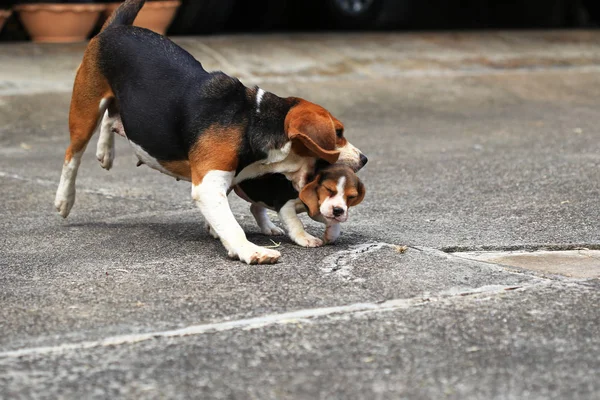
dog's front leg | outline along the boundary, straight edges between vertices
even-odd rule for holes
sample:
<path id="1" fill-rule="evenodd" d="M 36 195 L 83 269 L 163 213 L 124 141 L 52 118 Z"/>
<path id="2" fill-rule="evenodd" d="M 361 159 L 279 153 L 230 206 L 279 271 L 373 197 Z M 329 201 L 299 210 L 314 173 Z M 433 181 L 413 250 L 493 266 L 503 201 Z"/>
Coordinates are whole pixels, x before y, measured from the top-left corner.
<path id="1" fill-rule="evenodd" d="M 323 240 L 325 244 L 331 244 L 335 242 L 339 237 L 341 232 L 341 228 L 339 223 L 335 221 L 328 220 L 320 214 L 310 218 L 316 221 L 322 223 L 326 225 L 326 229 L 324 235 Z"/>
<path id="2" fill-rule="evenodd" d="M 192 198 L 200 209 L 205 219 L 218 236 L 232 258 L 237 258 L 249 264 L 255 264 L 276 263 L 281 254 L 277 251 L 260 247 L 248 241 L 244 232 L 235 219 L 228 203 L 227 192 L 234 178 L 234 171 L 211 170 L 203 176 L 199 183 L 192 185 Z"/>
<path id="3" fill-rule="evenodd" d="M 331 244 L 335 242 L 338 238 L 340 236 L 341 230 L 340 224 L 336 222 L 327 222 L 324 237 L 324 242 L 327 244 Z"/>
<path id="4" fill-rule="evenodd" d="M 297 204 L 298 200 L 290 200 L 279 210 L 279 217 L 284 224 L 289 237 L 296 243 L 301 246 L 308 247 L 318 247 L 323 245 L 323 241 L 320 239 L 313 236 L 306 232 L 303 225 L 296 212 Z"/>

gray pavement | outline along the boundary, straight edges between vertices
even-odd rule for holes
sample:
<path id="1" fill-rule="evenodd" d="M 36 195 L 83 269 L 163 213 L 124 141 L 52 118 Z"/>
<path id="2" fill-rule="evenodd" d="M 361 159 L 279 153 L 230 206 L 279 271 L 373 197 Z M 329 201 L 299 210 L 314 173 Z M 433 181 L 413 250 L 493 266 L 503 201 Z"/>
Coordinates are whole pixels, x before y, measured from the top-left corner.
<path id="1" fill-rule="evenodd" d="M 370 162 L 360 174 L 367 187 L 366 201 L 354 209 L 338 244 L 316 249 L 301 249 L 285 238 L 276 238 L 283 256 L 277 265 L 250 266 L 228 260 L 222 247 L 204 232 L 201 216 L 191 202 L 189 185 L 135 164 L 135 157 L 124 140 L 118 140 L 114 168 L 107 173 L 94 158 L 96 137 L 88 148 L 79 174 L 77 200 L 68 220 L 62 220 L 52 205 L 68 136 L 67 123 L 70 86 L 85 45 L 0 44 L 0 289 L 0 398 L 319 398 L 592 399 L 600 397 L 600 283 L 596 264 L 581 273 L 563 273 L 560 256 L 547 268 L 528 269 L 489 261 L 491 257 L 462 257 L 477 251 L 600 249 L 600 143 L 597 123 L 600 119 L 600 32 L 575 32 L 455 34 L 278 35 L 176 39 L 209 69 L 219 69 L 281 95 L 297 95 L 326 106 L 345 123 L 348 138 L 369 156 Z M 246 203 L 231 195 L 232 209 L 253 242 L 263 245 L 273 244 L 257 231 Z M 319 234 L 323 228 L 304 218 L 311 232 Z"/>

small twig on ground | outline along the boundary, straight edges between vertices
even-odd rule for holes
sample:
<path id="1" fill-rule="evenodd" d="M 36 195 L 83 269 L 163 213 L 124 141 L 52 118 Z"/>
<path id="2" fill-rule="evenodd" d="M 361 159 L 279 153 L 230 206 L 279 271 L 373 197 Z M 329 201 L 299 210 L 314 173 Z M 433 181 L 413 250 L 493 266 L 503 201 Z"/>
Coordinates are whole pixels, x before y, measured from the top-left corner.
<path id="1" fill-rule="evenodd" d="M 274 241 L 271 238 L 270 241 L 274 244 L 270 246 L 263 246 L 266 248 L 275 248 L 280 247 L 281 243 L 281 242 L 278 243 Z"/>
<path id="2" fill-rule="evenodd" d="M 395 251 L 402 254 L 404 253 L 408 250 L 408 246 L 400 245 L 394 245 Z"/>

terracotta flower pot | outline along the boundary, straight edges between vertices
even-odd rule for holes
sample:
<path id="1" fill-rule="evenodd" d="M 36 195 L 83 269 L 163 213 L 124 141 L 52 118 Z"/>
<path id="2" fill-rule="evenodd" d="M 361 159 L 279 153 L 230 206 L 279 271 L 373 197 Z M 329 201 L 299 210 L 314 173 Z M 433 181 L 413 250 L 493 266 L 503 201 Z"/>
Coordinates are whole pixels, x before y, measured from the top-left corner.
<path id="1" fill-rule="evenodd" d="M 39 4 L 24 4 L 14 7 L 34 42 L 75 42 L 84 41 L 91 32 L 102 11 L 107 7 L 102 4 L 58 4 L 43 3 Z"/>
<path id="2" fill-rule="evenodd" d="M 149 29 L 157 33 L 164 35 L 167 29 L 173 20 L 176 12 L 181 3 L 179 0 L 167 0 L 163 1 L 147 1 L 139 13 L 133 25 Z M 109 3 L 104 12 L 107 19 L 112 13 L 122 3 Z"/>
<path id="3" fill-rule="evenodd" d="M 1 31 L 3 26 L 7 19 L 11 16 L 12 12 L 11 10 L 0 10 L 0 31 Z"/>

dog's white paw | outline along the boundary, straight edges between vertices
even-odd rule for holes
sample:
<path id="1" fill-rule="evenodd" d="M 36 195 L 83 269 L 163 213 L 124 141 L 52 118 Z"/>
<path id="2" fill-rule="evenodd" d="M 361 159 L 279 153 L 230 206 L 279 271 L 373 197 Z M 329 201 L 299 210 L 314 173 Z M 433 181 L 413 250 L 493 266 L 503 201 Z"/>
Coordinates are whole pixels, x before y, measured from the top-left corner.
<path id="1" fill-rule="evenodd" d="M 239 260 L 239 258 L 237 254 L 234 250 L 228 250 L 228 257 L 233 260 Z"/>
<path id="2" fill-rule="evenodd" d="M 334 244 L 336 242 L 337 238 L 338 237 L 334 237 L 330 238 L 331 237 L 324 236 L 323 239 L 323 243 L 327 245 Z"/>
<path id="3" fill-rule="evenodd" d="M 294 238 L 294 241 L 299 245 L 305 247 L 319 247 L 323 245 L 323 241 L 320 239 L 313 236 L 309 234 L 305 234 Z"/>
<path id="4" fill-rule="evenodd" d="M 272 264 L 277 262 L 281 256 L 280 252 L 275 250 L 269 249 L 255 245 L 249 242 L 236 252 L 232 251 L 229 252 L 229 258 L 238 258 L 242 261 L 248 264 Z"/>
<path id="5" fill-rule="evenodd" d="M 211 224 L 206 223 L 205 226 L 206 231 L 215 239 L 219 239 L 219 235 L 217 233 L 210 225 Z"/>
<path id="6" fill-rule="evenodd" d="M 285 231 L 282 229 L 274 225 L 266 227 L 261 227 L 261 230 L 264 235 L 273 236 L 284 235 Z"/>
<path id="7" fill-rule="evenodd" d="M 75 191 L 67 195 L 57 193 L 54 204 L 56 209 L 60 214 L 63 218 L 67 218 L 74 204 L 75 198 Z"/>
<path id="8" fill-rule="evenodd" d="M 114 148 L 108 146 L 99 144 L 97 149 L 96 156 L 102 167 L 107 170 L 110 170 L 113 164 L 114 156 Z"/>

